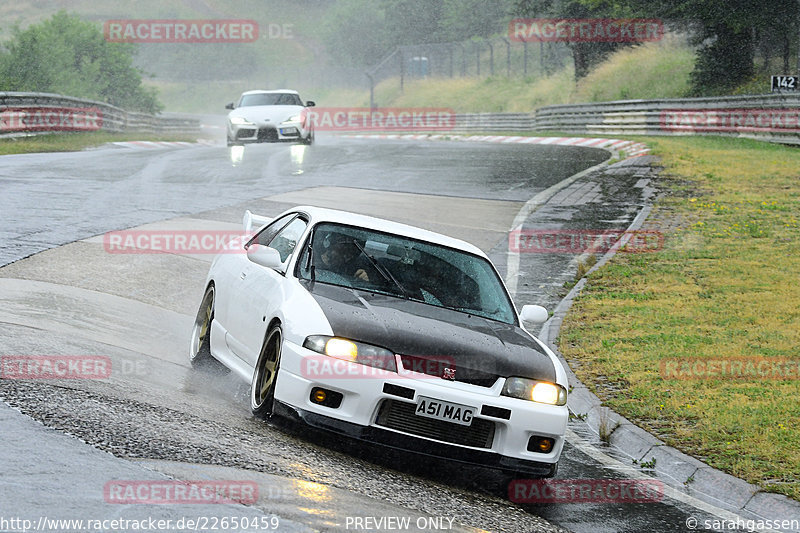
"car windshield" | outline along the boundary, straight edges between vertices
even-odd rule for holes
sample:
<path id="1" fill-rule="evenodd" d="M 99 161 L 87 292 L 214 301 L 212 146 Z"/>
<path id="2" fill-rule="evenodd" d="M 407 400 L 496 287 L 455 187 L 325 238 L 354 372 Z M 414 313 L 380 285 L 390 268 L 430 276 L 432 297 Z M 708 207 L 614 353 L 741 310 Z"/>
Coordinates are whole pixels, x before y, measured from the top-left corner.
<path id="1" fill-rule="evenodd" d="M 311 280 L 313 267 L 313 281 L 386 294 L 447 308 L 511 324 L 516 323 L 516 316 L 509 297 L 492 265 L 484 258 L 459 250 L 397 235 L 332 223 L 320 223 L 313 229 L 311 242 L 306 244 L 299 261 L 297 274 L 300 279 Z"/>
<path id="2" fill-rule="evenodd" d="M 268 105 L 291 105 L 302 106 L 303 104 L 298 95 L 289 93 L 256 93 L 242 95 L 238 107 L 242 107 Z"/>

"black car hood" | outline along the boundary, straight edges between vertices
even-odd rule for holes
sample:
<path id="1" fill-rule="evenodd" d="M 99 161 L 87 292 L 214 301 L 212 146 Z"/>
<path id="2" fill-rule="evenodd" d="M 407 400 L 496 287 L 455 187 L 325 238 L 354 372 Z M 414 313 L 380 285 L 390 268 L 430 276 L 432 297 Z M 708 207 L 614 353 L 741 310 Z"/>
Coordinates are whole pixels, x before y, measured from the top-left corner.
<path id="1" fill-rule="evenodd" d="M 404 367 L 441 377 L 445 367 L 455 370 L 455 380 L 487 386 L 493 385 L 498 377 L 518 376 L 555 382 L 555 367 L 549 356 L 520 327 L 461 312 L 400 298 L 321 283 L 303 283 L 320 306 L 331 326 L 334 335 L 386 348 L 401 355 Z"/>

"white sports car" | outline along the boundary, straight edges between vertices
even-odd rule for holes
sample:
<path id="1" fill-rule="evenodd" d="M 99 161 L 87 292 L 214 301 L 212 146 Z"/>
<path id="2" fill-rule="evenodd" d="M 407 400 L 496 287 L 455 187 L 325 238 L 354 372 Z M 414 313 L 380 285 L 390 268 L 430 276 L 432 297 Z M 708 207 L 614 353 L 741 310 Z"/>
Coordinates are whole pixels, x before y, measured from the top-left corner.
<path id="1" fill-rule="evenodd" d="M 466 242 L 407 225 L 341 211 L 302 206 L 289 210 L 272 220 L 245 213 L 245 231 L 261 226 L 239 253 L 221 253 L 210 266 L 205 293 L 192 331 L 190 357 L 193 364 L 212 356 L 251 384 L 251 411 L 259 417 L 284 416 L 329 431 L 414 452 L 496 469 L 508 474 L 529 477 L 551 477 L 556 471 L 567 423 L 567 378 L 563 367 L 550 350 L 521 327 L 521 321 L 543 323 L 548 316 L 544 307 L 524 305 L 518 314 L 497 271 L 482 251 Z"/>
<path id="2" fill-rule="evenodd" d="M 300 142 L 312 145 L 314 138 L 314 127 L 306 108 L 316 105 L 312 100 L 304 104 L 295 90 L 254 90 L 243 93 L 237 103 L 229 103 L 225 108 L 231 110 L 228 115 L 227 128 L 227 146 L 239 144 L 267 142 Z"/>

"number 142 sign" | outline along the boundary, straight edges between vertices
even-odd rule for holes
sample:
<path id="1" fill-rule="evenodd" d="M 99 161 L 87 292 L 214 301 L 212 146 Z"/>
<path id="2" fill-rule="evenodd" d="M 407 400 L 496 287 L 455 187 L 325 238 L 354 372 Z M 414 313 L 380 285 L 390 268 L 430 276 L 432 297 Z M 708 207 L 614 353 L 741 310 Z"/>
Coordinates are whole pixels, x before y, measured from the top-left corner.
<path id="1" fill-rule="evenodd" d="M 774 75 L 771 78 L 771 88 L 772 92 L 795 91 L 800 91 L 800 77 L 796 76 Z"/>

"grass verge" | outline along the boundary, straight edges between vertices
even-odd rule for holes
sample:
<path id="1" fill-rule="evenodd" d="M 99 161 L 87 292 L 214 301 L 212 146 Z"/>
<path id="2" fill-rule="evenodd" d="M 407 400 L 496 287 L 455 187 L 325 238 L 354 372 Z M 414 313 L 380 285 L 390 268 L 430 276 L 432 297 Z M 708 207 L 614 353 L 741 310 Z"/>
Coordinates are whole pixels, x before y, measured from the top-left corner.
<path id="1" fill-rule="evenodd" d="M 643 138 L 662 159 L 665 169 L 661 183 L 667 193 L 655 204 L 648 229 L 661 229 L 666 235 L 663 249 L 652 253 L 618 254 L 607 266 L 593 274 L 565 320 L 559 341 L 561 350 L 578 375 L 609 406 L 673 446 L 731 474 L 800 501 L 800 377 L 797 370 L 800 337 L 800 149 L 735 138 Z M 719 377 L 699 379 L 700 371 L 682 366 L 681 360 L 690 359 L 705 362 L 757 358 L 771 365 L 793 359 L 793 376 L 737 379 Z M 663 366 L 678 361 L 682 379 L 674 379 Z"/>
<path id="2" fill-rule="evenodd" d="M 197 135 L 158 135 L 143 133 L 118 134 L 103 132 L 87 132 L 83 133 L 72 133 L 54 134 L 15 138 L 0 138 L 0 155 L 27 153 L 56 152 L 75 151 L 98 146 L 110 142 L 133 141 L 176 141 L 193 142 L 197 140 Z"/>

